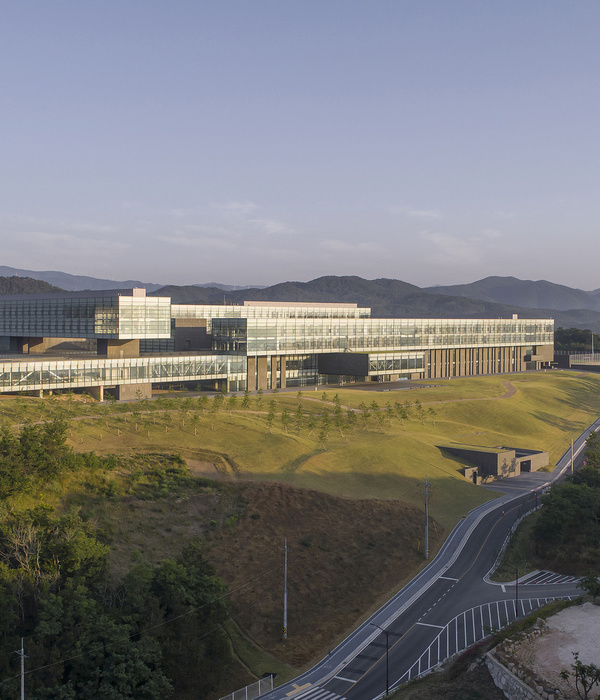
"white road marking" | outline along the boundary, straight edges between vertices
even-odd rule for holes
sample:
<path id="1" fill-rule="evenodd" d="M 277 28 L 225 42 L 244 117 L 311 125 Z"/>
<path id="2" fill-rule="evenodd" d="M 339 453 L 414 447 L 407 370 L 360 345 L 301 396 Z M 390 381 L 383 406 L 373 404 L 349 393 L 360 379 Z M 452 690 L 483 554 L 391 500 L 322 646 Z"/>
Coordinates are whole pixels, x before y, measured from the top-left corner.
<path id="1" fill-rule="evenodd" d="M 458 582 L 458 580 L 459 579 L 445 576 L 440 576 L 437 578 L 442 579 L 449 580 L 453 581 Z"/>
<path id="2" fill-rule="evenodd" d="M 419 625 L 431 627 L 439 629 L 445 629 L 445 626 L 443 626 L 431 624 L 426 623 L 418 622 Z"/>

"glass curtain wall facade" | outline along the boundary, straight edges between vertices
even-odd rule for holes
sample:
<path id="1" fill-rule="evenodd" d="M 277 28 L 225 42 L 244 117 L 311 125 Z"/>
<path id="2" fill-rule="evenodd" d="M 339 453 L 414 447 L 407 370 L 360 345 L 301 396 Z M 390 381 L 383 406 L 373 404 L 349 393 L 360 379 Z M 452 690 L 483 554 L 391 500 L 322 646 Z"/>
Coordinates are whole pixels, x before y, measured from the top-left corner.
<path id="1" fill-rule="evenodd" d="M 106 296 L 99 292 L 97 296 L 0 299 L 0 336 L 24 337 L 129 339 L 144 338 L 169 338 L 171 334 L 171 306 L 169 297 L 140 297 L 111 294 Z"/>
<path id="2" fill-rule="evenodd" d="M 247 355 L 294 354 L 309 352 L 366 352 L 469 347 L 526 346 L 547 345 L 553 343 L 553 322 L 521 319 L 497 319 L 489 320 L 467 319 L 240 319 L 213 319 L 213 349 L 220 352 L 239 352 Z"/>
<path id="3" fill-rule="evenodd" d="M 245 389 L 246 369 L 245 357 L 231 355 L 211 355 L 195 356 L 154 357 L 115 359 L 55 360 L 17 361 L 0 362 L 0 391 L 12 391 L 68 389 L 129 384 L 165 383 L 175 381 L 200 381 L 208 379 L 226 379 L 235 390 Z"/>
<path id="4" fill-rule="evenodd" d="M 0 297 L 0 351 L 20 353 L 11 361 L 0 362 L 0 392 L 143 383 L 148 385 L 180 381 L 222 380 L 229 390 L 264 389 L 315 385 L 323 381 L 414 378 L 439 378 L 537 369 L 552 359 L 554 324 L 553 319 L 372 319 L 370 309 L 351 304 L 247 302 L 243 306 L 171 304 L 170 297 L 145 297 L 145 290 L 112 290 L 74 294 Z M 27 354 L 48 355 L 54 346 L 46 341 L 53 338 L 86 339 L 105 357 L 58 359 L 26 360 Z"/>
<path id="5" fill-rule="evenodd" d="M 317 304 L 313 305 L 307 304 L 271 305 L 267 304 L 251 305 L 200 305 L 172 304 L 171 311 L 172 319 L 206 319 L 209 324 L 207 328 L 210 332 L 212 319 L 225 318 L 291 319 L 316 318 L 369 318 L 371 314 L 371 309 L 363 307 L 358 307 L 354 304 L 332 305 Z"/>

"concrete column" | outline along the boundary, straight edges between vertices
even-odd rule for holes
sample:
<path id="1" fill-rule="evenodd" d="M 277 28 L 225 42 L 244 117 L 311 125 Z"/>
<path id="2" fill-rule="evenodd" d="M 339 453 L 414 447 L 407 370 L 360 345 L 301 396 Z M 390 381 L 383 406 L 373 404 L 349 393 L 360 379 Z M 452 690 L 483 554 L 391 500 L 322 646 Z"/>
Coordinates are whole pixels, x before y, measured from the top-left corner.
<path id="1" fill-rule="evenodd" d="M 275 389 L 278 388 L 277 383 L 277 366 L 278 356 L 271 356 L 270 367 L 271 389 Z"/>
<path id="2" fill-rule="evenodd" d="M 253 391 L 257 389 L 256 358 L 254 357 L 247 357 L 247 387 L 249 391 Z"/>
<path id="3" fill-rule="evenodd" d="M 434 361 L 435 351 L 425 351 L 425 378 L 431 378 L 435 369 L 434 365 Z"/>
<path id="4" fill-rule="evenodd" d="M 247 387 L 249 391 L 253 391 L 257 389 L 256 361 L 256 357 L 247 357 Z"/>
<path id="5" fill-rule="evenodd" d="M 280 359 L 281 364 L 280 377 L 280 385 L 283 390 L 287 386 L 286 379 L 286 356 L 281 354 Z"/>
<path id="6" fill-rule="evenodd" d="M 257 365 L 257 388 L 264 391 L 268 389 L 267 379 L 268 359 L 265 355 L 265 357 L 256 357 Z"/>
<path id="7" fill-rule="evenodd" d="M 104 401 L 104 386 L 99 386 L 97 387 L 91 387 L 87 389 L 88 393 L 95 399 L 100 402 Z"/>

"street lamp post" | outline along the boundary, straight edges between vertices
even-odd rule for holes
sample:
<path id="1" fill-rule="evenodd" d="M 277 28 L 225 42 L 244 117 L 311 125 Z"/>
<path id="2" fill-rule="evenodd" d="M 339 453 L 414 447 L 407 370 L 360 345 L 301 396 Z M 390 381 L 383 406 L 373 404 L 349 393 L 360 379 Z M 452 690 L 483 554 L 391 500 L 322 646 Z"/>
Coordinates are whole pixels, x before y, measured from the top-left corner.
<path id="1" fill-rule="evenodd" d="M 369 623 L 373 626 L 385 633 L 386 639 L 386 697 L 389 693 L 389 631 L 385 629 L 374 623 Z"/>
<path id="2" fill-rule="evenodd" d="M 518 566 L 515 566 L 515 572 L 516 576 L 515 581 L 515 611 L 517 615 L 518 613 L 517 609 L 518 607 L 518 581 L 519 575 L 518 570 Z"/>

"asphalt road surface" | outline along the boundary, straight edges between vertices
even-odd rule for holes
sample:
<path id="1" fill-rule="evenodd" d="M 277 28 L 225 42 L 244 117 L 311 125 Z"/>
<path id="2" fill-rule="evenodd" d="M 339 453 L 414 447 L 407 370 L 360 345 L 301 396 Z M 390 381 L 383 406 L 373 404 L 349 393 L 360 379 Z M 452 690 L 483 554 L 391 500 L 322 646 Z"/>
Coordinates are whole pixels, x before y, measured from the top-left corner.
<path id="1" fill-rule="evenodd" d="M 512 529 L 524 515 L 539 505 L 541 492 L 571 469 L 571 451 L 567 450 L 551 474 L 535 472 L 496 482 L 491 488 L 502 494 L 499 498 L 472 511 L 455 528 L 432 563 L 314 667 L 294 680 L 261 697 L 265 700 L 373 700 L 413 678 L 423 675 L 445 660 L 519 617 L 523 617 L 551 600 L 575 597 L 581 594 L 576 578 L 543 572 L 518 578 L 518 583 L 500 584 L 490 582 L 488 576 Z M 590 431 L 600 429 L 600 418 L 574 442 L 574 469 L 582 464 L 585 441 Z"/>

